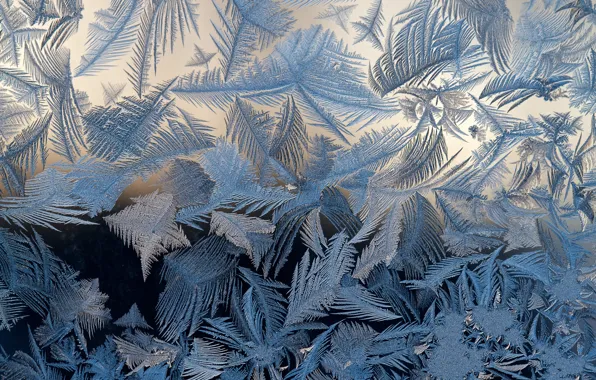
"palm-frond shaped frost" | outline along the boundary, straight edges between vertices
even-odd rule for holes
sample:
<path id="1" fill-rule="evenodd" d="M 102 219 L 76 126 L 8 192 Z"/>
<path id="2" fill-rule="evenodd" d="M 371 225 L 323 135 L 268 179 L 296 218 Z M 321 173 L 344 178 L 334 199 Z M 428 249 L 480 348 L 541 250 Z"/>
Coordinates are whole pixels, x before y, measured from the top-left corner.
<path id="1" fill-rule="evenodd" d="M 134 248 L 141 260 L 141 265 L 144 278 L 146 279 L 150 272 L 151 265 L 156 261 L 158 256 L 173 248 L 191 245 L 183 232 L 174 222 L 175 208 L 172 195 L 167 193 L 159 194 L 157 191 L 149 195 L 133 198 L 134 204 L 117 213 L 104 218 L 109 227 L 124 241 L 126 245 Z"/>
<path id="2" fill-rule="evenodd" d="M 151 67 L 156 74 L 160 56 L 164 54 L 168 47 L 173 51 L 175 43 L 179 37 L 184 44 L 186 33 L 198 34 L 198 4 L 192 0 L 160 0 L 144 2 L 144 9 L 140 22 L 136 38 L 137 42 L 133 49 L 133 58 L 126 71 L 130 82 L 139 98 L 141 97 L 148 86 L 149 74 Z"/>
<path id="3" fill-rule="evenodd" d="M 584 114 L 594 113 L 596 109 L 596 52 L 591 50 L 584 65 L 576 71 L 574 79 L 570 86 L 570 101 L 571 105 L 580 109 Z"/>
<path id="4" fill-rule="evenodd" d="M 111 161 L 115 161 L 121 158 L 140 157 L 144 148 L 146 148 L 152 136 L 160 127 L 160 123 L 164 120 L 171 105 L 164 97 L 164 93 L 168 86 L 158 88 L 148 96 L 140 100 L 130 97 L 125 98 L 114 107 L 96 107 L 86 114 L 84 118 L 90 150 L 95 156 Z"/>
<path id="5" fill-rule="evenodd" d="M 214 24 L 215 32 L 212 38 L 223 58 L 221 62 L 223 78 L 225 82 L 234 77 L 250 60 L 253 51 L 266 48 L 271 42 L 282 37 L 291 27 L 294 21 L 289 11 L 281 7 L 279 3 L 271 0 L 264 0 L 257 3 L 244 0 L 227 0 L 226 11 L 222 10 L 216 3 L 215 6 L 222 23 L 222 28 Z"/>
<path id="6" fill-rule="evenodd" d="M 393 19 L 387 38 L 387 44 L 383 54 L 370 69 L 369 80 L 374 91 L 382 95 L 386 95 L 404 85 L 410 83 L 421 83 L 431 81 L 437 77 L 441 72 L 451 67 L 454 71 L 460 75 L 466 70 L 477 68 L 483 65 L 483 59 L 478 53 L 478 47 L 473 44 L 474 31 L 463 21 L 449 22 L 442 20 L 440 11 L 434 8 L 430 1 L 422 1 L 400 14 L 398 19 Z M 393 30 L 402 25 L 399 31 Z"/>
<path id="7" fill-rule="evenodd" d="M 317 19 L 328 20 L 332 21 L 340 27 L 345 31 L 348 32 L 348 28 L 350 16 L 356 6 L 357 5 L 340 5 L 336 6 L 331 3 L 326 10 L 320 13 L 317 17 Z"/>
<path id="8" fill-rule="evenodd" d="M 274 53 L 262 61 L 258 61 L 241 72 L 232 80 L 225 82 L 223 72 L 217 69 L 203 73 L 194 73 L 179 81 L 172 91 L 182 98 L 198 104 L 212 105 L 222 108 L 238 96 L 265 104 L 278 103 L 288 95 L 292 95 L 302 113 L 315 125 L 327 129 L 344 141 L 349 133 L 345 122 L 387 117 L 395 112 L 390 103 L 379 99 L 364 85 L 361 57 L 349 51 L 343 42 L 338 40 L 332 32 L 326 31 L 321 27 L 314 27 L 306 30 L 300 30 L 291 34 L 283 41 L 277 44 Z"/>
<path id="9" fill-rule="evenodd" d="M 360 21 L 351 23 L 353 27 L 358 33 L 354 43 L 356 44 L 366 40 L 370 42 L 375 48 L 382 50 L 383 48 L 383 44 L 382 39 L 384 35 L 382 30 L 385 19 L 383 15 L 383 0 L 375 0 L 371 5 L 367 12 L 366 16 L 362 17 Z"/>
<path id="10" fill-rule="evenodd" d="M 233 213 L 213 212 L 211 222 L 211 233 L 221 236 L 225 236 L 230 242 L 237 246 L 246 249 L 250 256 L 253 250 L 253 245 L 250 238 L 257 234 L 272 234 L 275 228 L 271 223 L 262 219 L 250 217 Z"/>
<path id="11" fill-rule="evenodd" d="M 78 201 L 69 196 L 72 186 L 65 179 L 63 174 L 54 169 L 48 169 L 25 182 L 24 197 L 6 197 L 0 200 L 0 218 L 22 227 L 26 225 L 36 225 L 55 229 L 54 224 L 94 224 L 81 218 L 86 212 Z"/>
<path id="12" fill-rule="evenodd" d="M 22 64 L 21 54 L 25 43 L 39 38 L 43 36 L 45 29 L 36 27 L 29 27 L 25 13 L 11 0 L 5 0 L 0 5 L 0 28 L 2 31 L 2 35 L 0 35 L 0 61 L 9 63 L 16 66 Z"/>
<path id="13" fill-rule="evenodd" d="M 507 71 L 509 64 L 509 56 L 512 40 L 512 33 L 513 19 L 505 1 L 503 0 L 492 0 L 488 1 L 474 0 L 448 0 L 442 3 L 437 1 L 439 6 L 443 6 L 448 13 L 453 17 L 463 19 L 473 28 L 478 40 L 490 57 L 492 66 L 499 72 Z"/>
<path id="14" fill-rule="evenodd" d="M 109 9 L 96 12 L 96 22 L 91 24 L 88 31 L 87 50 L 86 54 L 81 58 L 81 62 L 74 72 L 74 76 L 91 75 L 111 66 L 112 62 L 121 57 L 128 49 L 136 39 L 136 26 L 141 13 L 143 1 L 139 0 L 128 1 L 118 0 L 113 0 Z"/>

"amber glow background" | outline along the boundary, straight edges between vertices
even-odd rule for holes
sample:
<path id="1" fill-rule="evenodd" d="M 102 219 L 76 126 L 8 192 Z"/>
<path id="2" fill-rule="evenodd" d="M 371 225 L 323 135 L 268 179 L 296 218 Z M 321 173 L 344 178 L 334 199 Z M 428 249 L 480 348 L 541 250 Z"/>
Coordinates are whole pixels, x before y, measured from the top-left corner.
<path id="1" fill-rule="evenodd" d="M 207 52 L 218 52 L 210 36 L 213 32 L 212 22 L 219 25 L 219 17 L 211 0 L 199 0 L 199 37 L 191 33 L 186 33 L 184 44 L 178 37 L 173 53 L 168 49 L 160 57 L 156 73 L 151 69 L 149 83 L 155 85 L 178 76 L 182 76 L 197 68 L 186 67 L 192 56 L 195 43 Z M 316 19 L 327 5 L 297 8 L 293 13 L 296 20 L 292 30 L 304 28 L 319 24 L 334 31 L 338 37 L 351 45 L 351 50 L 363 56 L 363 70 L 367 70 L 368 62 L 374 62 L 382 53 L 365 41 L 353 46 L 356 33 L 350 26 L 347 33 L 329 19 Z M 74 78 L 75 89 L 87 92 L 92 105 L 104 105 L 102 84 L 126 84 L 123 96 L 135 96 L 132 87 L 128 81 L 125 71 L 132 60 L 132 44 L 128 55 L 114 62 L 112 68 L 94 75 Z M 78 32 L 69 39 L 65 46 L 71 50 L 71 67 L 76 68 L 86 49 L 87 32 L 90 24 L 95 21 L 94 12 L 110 7 L 110 0 L 84 0 L 83 19 L 80 24 Z M 513 116 L 525 119 L 530 115 L 537 117 L 541 114 L 557 112 L 572 112 L 574 116 L 582 116 L 579 112 L 570 109 L 568 99 L 564 98 L 550 103 L 534 97 L 511 112 Z M 225 136 L 225 111 L 213 111 L 205 107 L 195 106 L 177 98 L 176 105 L 188 111 L 214 129 L 214 133 L 219 136 Z M 413 125 L 401 113 L 392 119 L 375 122 L 358 131 L 360 126 L 348 126 L 354 135 L 351 141 L 355 143 L 362 134 L 373 129 L 396 125 L 407 127 Z M 481 144 L 470 137 L 466 143 L 447 135 L 449 153 L 452 154 L 463 148 L 460 158 L 465 158 Z M 411 0 L 383 0 L 383 8 L 386 28 L 392 17 L 411 4 Z M 371 5 L 371 0 L 354 0 L 335 4 L 338 5 L 356 5 L 350 17 L 351 22 L 357 21 L 364 16 Z M 521 0 L 508 0 L 507 4 L 515 21 L 519 18 L 525 2 Z M 325 130 L 309 126 L 309 134 L 326 134 Z M 473 117 L 460 128 L 465 131 L 474 123 Z M 210 68 L 218 66 L 219 54 L 210 62 Z M 509 156 L 512 172 L 515 161 L 515 153 Z M 137 181 L 133 187 L 141 192 L 144 185 Z M 588 128 L 590 121 L 589 117 L 584 117 L 584 131 Z M 61 159 L 52 153 L 49 161 L 54 162 Z M 474 92 L 477 96 L 482 89 L 481 85 Z M 256 54 L 262 56 L 268 54 L 267 50 Z M 225 0 L 213 0 L 220 4 Z M 487 140 L 491 137 L 488 133 Z"/>

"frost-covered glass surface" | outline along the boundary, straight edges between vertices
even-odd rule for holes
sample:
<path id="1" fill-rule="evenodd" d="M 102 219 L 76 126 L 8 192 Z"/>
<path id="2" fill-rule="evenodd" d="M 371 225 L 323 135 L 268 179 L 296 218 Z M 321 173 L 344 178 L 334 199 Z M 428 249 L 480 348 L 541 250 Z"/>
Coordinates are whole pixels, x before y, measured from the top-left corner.
<path id="1" fill-rule="evenodd" d="M 587 0 L 131 0 L 0 0 L 0 379 L 225 379 L 352 379 L 594 379 L 596 375 L 596 225 L 596 6 Z"/>

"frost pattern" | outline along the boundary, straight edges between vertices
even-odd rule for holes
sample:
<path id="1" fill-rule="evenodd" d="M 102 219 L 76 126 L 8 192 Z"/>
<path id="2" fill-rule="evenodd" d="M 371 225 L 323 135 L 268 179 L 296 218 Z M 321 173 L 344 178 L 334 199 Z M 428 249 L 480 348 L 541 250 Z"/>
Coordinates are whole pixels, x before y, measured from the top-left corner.
<path id="1" fill-rule="evenodd" d="M 0 334 L 26 331 L 29 350 L 6 353 L 0 346 L 1 379 L 256 379 L 404 379 L 595 379 L 596 254 L 596 6 L 589 0 L 416 0 L 407 5 L 387 0 L 212 0 L 0 0 Z M 153 306 L 131 293 L 123 310 L 114 309 L 104 281 L 84 278 L 46 243 L 48 237 L 85 231 L 112 231 L 117 242 L 135 252 L 142 265 L 125 269 L 161 286 Z"/>

